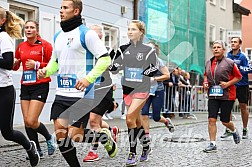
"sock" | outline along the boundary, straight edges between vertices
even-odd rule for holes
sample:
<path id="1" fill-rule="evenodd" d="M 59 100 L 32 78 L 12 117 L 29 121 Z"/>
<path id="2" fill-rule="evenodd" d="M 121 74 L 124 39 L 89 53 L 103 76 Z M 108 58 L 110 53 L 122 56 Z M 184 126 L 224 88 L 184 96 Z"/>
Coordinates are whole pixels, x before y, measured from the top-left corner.
<path id="1" fill-rule="evenodd" d="M 38 128 L 33 130 L 35 130 L 35 131 L 43 135 L 47 141 L 51 139 L 51 135 L 48 131 L 44 124 L 40 122 L 40 124 Z"/>
<path id="2" fill-rule="evenodd" d="M 166 119 L 165 123 L 163 124 L 168 125 L 168 123 L 169 123 L 167 119 Z"/>
<path id="3" fill-rule="evenodd" d="M 232 130 L 232 133 L 236 133 L 236 129 L 235 128 L 233 132 Z"/>
<path id="4" fill-rule="evenodd" d="M 66 138 L 65 139 L 61 141 L 57 141 L 59 148 L 60 151 L 62 155 L 69 165 L 71 167 L 80 167 L 80 166 L 76 153 L 76 149 L 73 145 L 72 140 L 68 137 Z"/>
<path id="5" fill-rule="evenodd" d="M 211 143 L 215 146 L 216 145 L 216 141 L 210 141 L 210 143 Z"/>
<path id="6" fill-rule="evenodd" d="M 96 135 L 97 136 L 95 131 L 90 129 L 84 129 L 84 135 L 83 142 L 87 143 L 91 143 L 97 141 L 96 139 Z"/>
<path id="7" fill-rule="evenodd" d="M 150 138 L 150 136 L 149 132 L 145 132 L 145 136 L 148 138 Z"/>
<path id="8" fill-rule="evenodd" d="M 246 131 L 248 130 L 247 127 L 245 128 L 242 129 Z"/>
<path id="9" fill-rule="evenodd" d="M 25 127 L 25 130 L 29 139 L 35 142 L 37 149 L 37 150 L 41 150 L 40 145 L 38 140 L 38 136 L 37 132 L 33 129 L 31 128 Z"/>
<path id="10" fill-rule="evenodd" d="M 92 143 L 90 148 L 90 152 L 91 151 L 95 153 L 97 153 L 98 146 L 99 146 L 98 142 L 96 143 Z"/>
<path id="11" fill-rule="evenodd" d="M 137 154 L 136 153 L 137 140 L 136 142 L 138 131 L 137 126 L 136 128 L 128 129 L 128 133 L 130 148 L 130 152 Z"/>
<path id="12" fill-rule="evenodd" d="M 138 130 L 138 134 L 139 140 L 143 147 L 143 150 L 148 150 L 149 148 L 149 142 L 144 131 L 144 129 L 142 125 Z"/>

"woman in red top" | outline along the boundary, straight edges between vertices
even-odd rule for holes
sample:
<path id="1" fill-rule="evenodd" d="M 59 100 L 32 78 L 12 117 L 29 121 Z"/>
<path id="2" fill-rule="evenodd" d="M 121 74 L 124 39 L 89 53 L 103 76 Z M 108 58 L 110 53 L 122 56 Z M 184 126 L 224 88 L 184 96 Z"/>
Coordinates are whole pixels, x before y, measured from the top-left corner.
<path id="1" fill-rule="evenodd" d="M 37 70 L 46 66 L 50 59 L 52 54 L 52 47 L 50 43 L 44 40 L 39 36 L 38 31 L 38 23 L 30 20 L 25 23 L 24 31 L 27 38 L 27 41 L 20 43 L 16 50 L 15 55 L 14 65 L 13 69 L 18 70 L 20 66 L 20 63 L 22 63 L 23 70 L 23 74 L 21 80 L 21 92 L 20 96 L 21 100 L 21 107 L 25 125 L 25 129 L 29 139 L 35 141 L 40 156 L 43 156 L 38 140 L 38 133 L 42 134 L 45 138 L 47 143 L 48 149 L 48 154 L 51 155 L 54 153 L 56 146 L 55 136 L 50 134 L 46 128 L 43 123 L 39 122 L 38 119 L 41 113 L 47 98 L 49 90 L 49 82 L 52 80 L 48 77 L 49 78 L 37 79 Z"/>
<path id="2" fill-rule="evenodd" d="M 216 125 L 217 117 L 220 110 L 220 120 L 222 124 L 231 130 L 235 144 L 238 144 L 240 141 L 240 137 L 233 123 L 230 119 L 230 116 L 236 96 L 235 83 L 241 80 L 242 76 L 239 70 L 235 64 L 233 60 L 229 59 L 224 56 L 225 50 L 225 43 L 220 40 L 216 40 L 213 44 L 212 50 L 213 56 L 211 59 L 206 62 L 203 87 L 208 93 L 208 129 L 210 140 L 210 145 L 202 151 L 207 152 L 217 152 L 216 141 L 216 135 L 217 129 Z"/>

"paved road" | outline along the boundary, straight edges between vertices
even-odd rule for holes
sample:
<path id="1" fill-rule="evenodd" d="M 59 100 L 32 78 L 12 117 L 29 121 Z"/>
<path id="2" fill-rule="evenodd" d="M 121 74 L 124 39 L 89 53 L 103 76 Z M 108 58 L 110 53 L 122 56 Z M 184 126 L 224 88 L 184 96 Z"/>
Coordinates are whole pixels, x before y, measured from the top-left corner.
<path id="1" fill-rule="evenodd" d="M 176 126 L 176 130 L 173 135 L 169 134 L 166 128 L 160 127 L 151 129 L 152 143 L 151 148 L 152 146 L 153 151 L 148 162 L 140 163 L 137 165 L 140 167 L 158 167 L 162 166 L 166 167 L 172 166 L 176 167 L 185 166 L 195 167 L 202 166 L 216 167 L 217 166 L 225 167 L 252 166 L 252 131 L 249 131 L 249 139 L 243 140 L 239 145 L 235 145 L 231 137 L 224 141 L 221 141 L 219 137 L 217 140 L 218 153 L 203 153 L 202 150 L 207 146 L 209 142 L 207 128 L 207 122 L 196 122 L 191 124 L 184 124 Z M 76 144 L 78 151 L 78 157 L 83 167 L 95 166 L 93 167 L 107 166 L 120 167 L 125 165 L 127 155 L 128 143 L 127 134 L 124 132 L 120 134 L 118 146 L 120 146 L 116 158 L 110 159 L 101 145 L 98 149 L 101 160 L 93 163 L 82 163 L 82 158 L 86 155 L 89 148 L 89 144 Z M 1 157 L 0 158 L 0 167 L 22 167 L 29 166 L 29 162 L 25 160 L 25 151 L 19 146 L 3 146 L 0 150 Z M 45 156 L 41 161 L 39 165 L 41 167 L 47 166 L 54 167 L 60 167 L 67 166 L 58 149 L 52 157 Z M 182 139 L 187 137 L 187 136 L 206 139 L 205 141 L 199 142 L 189 142 L 183 143 L 179 142 L 177 143 L 162 140 L 165 138 L 178 138 Z M 240 117 L 237 117 L 235 124 L 240 132 L 242 127 Z M 224 128 L 219 121 L 218 124 L 218 137 L 224 132 Z M 140 145 L 137 149 L 138 157 L 142 151 Z M 46 146 L 44 142 L 42 144 L 42 149 L 46 150 Z"/>

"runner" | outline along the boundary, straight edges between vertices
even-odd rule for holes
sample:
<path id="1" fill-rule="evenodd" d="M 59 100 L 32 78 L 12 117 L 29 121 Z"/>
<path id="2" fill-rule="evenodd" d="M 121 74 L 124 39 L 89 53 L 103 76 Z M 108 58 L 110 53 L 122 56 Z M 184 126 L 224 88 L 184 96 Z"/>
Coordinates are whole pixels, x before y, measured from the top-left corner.
<path id="1" fill-rule="evenodd" d="M 158 69 L 159 71 L 152 77 L 151 78 L 152 85 L 150 91 L 150 95 L 142 109 L 142 113 L 143 125 L 146 137 L 150 143 L 149 128 L 149 109 L 151 104 L 152 106 L 152 116 L 154 121 L 164 123 L 170 132 L 174 132 L 175 128 L 170 119 L 171 118 L 164 118 L 164 117 L 160 115 L 161 109 L 163 107 L 164 99 L 164 86 L 162 81 L 169 79 L 170 75 L 168 69 L 160 58 L 158 58 Z M 160 51 L 159 46 L 153 42 L 149 44 L 155 49 L 158 56 Z M 141 156 L 140 161 L 147 161 L 148 159 L 148 154 L 143 155 L 145 156 Z"/>
<path id="2" fill-rule="evenodd" d="M 43 157 L 43 152 L 41 149 L 38 139 L 38 133 L 44 136 L 46 140 L 48 151 L 48 155 L 52 155 L 54 152 L 57 146 L 55 135 L 51 135 L 48 131 L 43 123 L 38 121 L 39 117 L 41 113 L 47 98 L 49 90 L 49 82 L 51 81 L 50 77 L 39 80 L 36 77 L 37 70 L 46 66 L 50 59 L 52 54 L 52 47 L 50 43 L 42 39 L 39 35 L 39 24 L 35 21 L 30 20 L 26 21 L 24 29 L 25 36 L 27 37 L 27 41 L 20 43 L 17 48 L 15 53 L 14 70 L 18 70 L 22 61 L 23 67 L 23 74 L 21 80 L 21 95 L 20 93 L 22 113 L 24 120 L 26 132 L 30 140 L 34 141 L 38 150 L 40 157 Z"/>
<path id="3" fill-rule="evenodd" d="M 3 138 L 17 143 L 23 146 L 23 148 L 27 151 L 30 161 L 31 166 L 37 166 L 39 162 L 40 158 L 36 148 L 36 145 L 34 141 L 29 141 L 24 135 L 21 131 L 13 130 L 13 121 L 15 108 L 15 104 L 16 94 L 15 89 L 13 86 L 12 75 L 10 71 L 12 69 L 14 60 L 14 42 L 12 38 L 18 39 L 22 37 L 22 28 L 24 24 L 23 20 L 11 12 L 6 10 L 0 6 L 0 56 L 0 95 L 1 93 L 0 100 L 0 128 Z"/>
<path id="4" fill-rule="evenodd" d="M 235 128 L 233 123 L 230 119 L 231 112 L 234 102 L 236 98 L 236 89 L 234 84 L 241 80 L 242 76 L 237 67 L 232 60 L 227 58 L 224 56 L 225 50 L 225 44 L 222 40 L 218 40 L 213 43 L 212 51 L 214 56 L 209 60 L 207 61 L 205 69 L 204 80 L 203 84 L 204 88 L 208 93 L 208 129 L 210 140 L 210 145 L 202 151 L 207 152 L 217 152 L 216 139 L 216 134 L 217 130 L 216 123 L 219 110 L 220 110 L 220 119 L 223 125 L 230 129 L 232 133 L 235 144 L 240 143 L 240 137 L 238 132 Z"/>
<path id="5" fill-rule="evenodd" d="M 103 144 L 110 157 L 114 157 L 117 152 L 117 145 L 112 138 L 109 129 L 104 128 L 98 133 L 90 129 L 85 129 L 89 118 L 89 112 L 93 109 L 94 95 L 94 91 L 93 84 L 98 77 L 107 69 L 111 62 L 111 60 L 104 45 L 100 40 L 95 32 L 90 30 L 82 24 L 81 14 L 83 5 L 81 0 L 63 0 L 62 3 L 60 13 L 62 31 L 55 34 L 54 41 L 54 53 L 47 67 L 39 70 L 38 75 L 40 78 L 49 76 L 57 71 L 58 71 L 56 96 L 51 109 L 51 117 L 54 121 L 54 127 L 60 152 L 71 167 L 79 167 L 80 164 L 76 155 L 76 149 L 73 145 L 72 141 L 81 142 L 86 142 L 91 143 L 98 140 Z M 84 103 L 78 111 L 76 110 L 72 111 L 71 108 L 77 102 Z M 97 60 L 95 67 L 94 65 L 95 57 Z"/>
<path id="6" fill-rule="evenodd" d="M 145 135 L 141 120 L 141 110 L 145 103 L 149 95 L 150 85 L 150 78 L 156 70 L 156 59 L 155 50 L 151 47 L 149 45 L 143 44 L 143 39 L 146 32 L 145 25 L 144 23 L 138 20 L 132 20 L 128 26 L 128 38 L 130 39 L 130 43 L 126 45 L 120 46 L 116 54 L 116 58 L 113 62 L 113 66 L 110 66 L 110 70 L 117 72 L 120 70 L 123 70 L 124 76 L 122 85 L 123 91 L 123 96 L 127 111 L 126 121 L 128 129 L 130 148 L 126 166 L 133 166 L 137 164 L 136 149 L 137 142 L 136 140 L 138 135 L 140 141 L 143 145 L 143 151 L 141 156 L 144 156 L 149 153 L 151 149 L 147 143 L 148 142 Z"/>

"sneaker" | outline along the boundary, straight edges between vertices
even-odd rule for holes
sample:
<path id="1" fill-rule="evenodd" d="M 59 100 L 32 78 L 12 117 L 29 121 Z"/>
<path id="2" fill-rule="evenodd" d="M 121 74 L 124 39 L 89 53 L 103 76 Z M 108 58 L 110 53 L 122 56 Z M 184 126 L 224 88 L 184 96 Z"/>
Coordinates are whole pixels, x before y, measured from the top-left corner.
<path id="1" fill-rule="evenodd" d="M 221 138 L 226 138 L 230 136 L 232 136 L 232 134 L 230 130 L 228 129 L 227 128 L 222 136 L 221 134 Z"/>
<path id="2" fill-rule="evenodd" d="M 126 114 L 123 114 L 121 117 L 121 119 L 126 120 Z"/>
<path id="3" fill-rule="evenodd" d="M 105 114 L 102 116 L 103 121 L 104 120 L 109 120 Z"/>
<path id="4" fill-rule="evenodd" d="M 84 156 L 83 162 L 93 162 L 99 160 L 99 158 L 98 154 L 92 151 L 89 151 L 87 156 L 85 158 Z"/>
<path id="5" fill-rule="evenodd" d="M 48 149 L 48 155 L 53 155 L 53 154 L 55 151 L 57 147 L 56 137 L 53 133 L 51 136 L 51 139 L 46 141 Z"/>
<path id="6" fill-rule="evenodd" d="M 109 120 L 113 120 L 113 117 L 109 116 L 111 115 L 107 113 L 105 114 L 106 116 Z"/>
<path id="7" fill-rule="evenodd" d="M 232 133 L 235 144 L 239 144 L 241 139 L 239 134 L 237 130 L 235 131 L 237 132 Z"/>
<path id="8" fill-rule="evenodd" d="M 248 139 L 248 130 L 247 129 L 243 129 L 242 139 Z"/>
<path id="9" fill-rule="evenodd" d="M 104 147 L 108 153 L 111 158 L 115 157 L 117 153 L 118 149 L 117 148 L 117 144 L 113 139 L 111 135 L 111 132 L 106 128 L 102 128 L 101 131 L 101 133 L 103 133 L 107 134 L 108 138 L 107 142 L 104 144 L 103 143 Z"/>
<path id="10" fill-rule="evenodd" d="M 210 143 L 210 145 L 206 148 L 203 150 L 203 152 L 208 153 L 217 152 L 217 146 L 212 143 Z"/>
<path id="11" fill-rule="evenodd" d="M 33 167 L 37 166 L 40 160 L 40 157 L 36 147 L 36 145 L 34 141 L 30 141 L 31 147 L 31 148 L 28 152 L 27 150 L 27 154 L 28 154 L 31 166 Z"/>
<path id="12" fill-rule="evenodd" d="M 169 131 L 172 133 L 175 131 L 175 127 L 171 121 L 171 119 L 170 118 L 166 118 L 166 119 L 168 122 L 169 123 L 165 124 Z"/>
<path id="13" fill-rule="evenodd" d="M 140 162 L 147 161 L 148 161 L 148 156 L 151 154 L 152 150 L 149 146 L 149 149 L 147 150 L 143 150 L 140 158 Z"/>
<path id="14" fill-rule="evenodd" d="M 38 148 L 37 152 L 39 153 L 40 159 L 43 159 L 44 158 L 43 153 L 43 152 L 40 148 L 40 151 Z M 30 160 L 29 156 L 26 156 L 26 160 Z"/>
<path id="15" fill-rule="evenodd" d="M 136 166 L 137 165 L 137 161 L 136 154 L 131 152 L 130 152 L 126 163 L 126 166 Z"/>
<path id="16" fill-rule="evenodd" d="M 113 126 L 115 127 L 112 127 L 112 137 L 115 142 L 119 141 L 118 140 L 118 138 L 119 128 L 117 126 Z"/>

